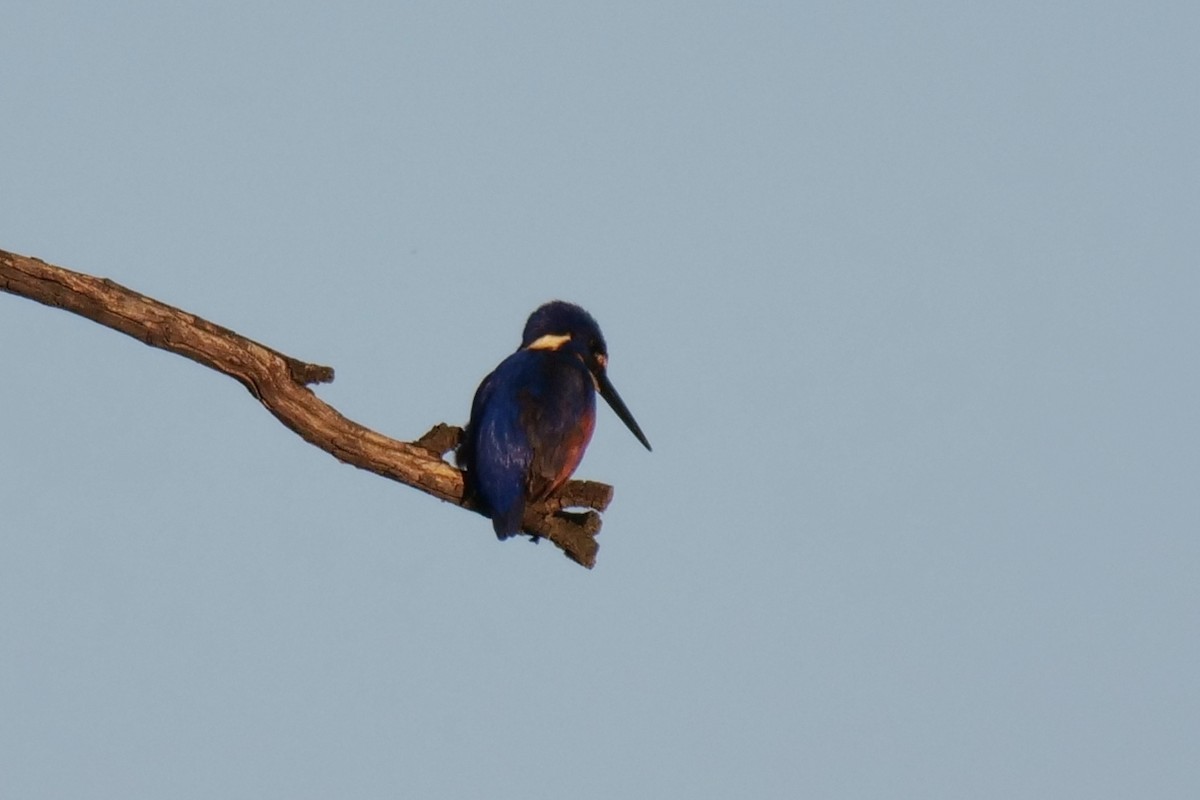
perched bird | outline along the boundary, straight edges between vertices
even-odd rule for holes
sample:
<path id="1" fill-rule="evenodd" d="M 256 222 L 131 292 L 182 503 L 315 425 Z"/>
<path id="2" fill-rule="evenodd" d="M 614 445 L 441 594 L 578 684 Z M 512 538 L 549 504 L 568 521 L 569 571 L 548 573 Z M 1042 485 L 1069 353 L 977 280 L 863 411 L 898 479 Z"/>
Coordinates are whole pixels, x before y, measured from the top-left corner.
<path id="1" fill-rule="evenodd" d="M 520 347 L 484 379 L 477 390 L 457 458 L 465 473 L 467 495 L 492 519 L 495 532 L 501 541 L 520 532 L 525 504 L 544 499 L 566 482 L 578 465 L 594 431 L 596 389 L 648 451 L 652 448 L 606 375 L 607 345 L 595 320 L 580 306 L 555 300 L 534 310 L 525 326 Z"/>

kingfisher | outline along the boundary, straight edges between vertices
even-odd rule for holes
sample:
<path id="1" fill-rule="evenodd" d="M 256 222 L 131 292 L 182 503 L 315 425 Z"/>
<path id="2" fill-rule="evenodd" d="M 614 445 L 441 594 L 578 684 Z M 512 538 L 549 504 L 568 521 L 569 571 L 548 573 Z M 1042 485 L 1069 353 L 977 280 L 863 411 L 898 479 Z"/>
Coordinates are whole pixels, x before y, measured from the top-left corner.
<path id="1" fill-rule="evenodd" d="M 564 484 L 578 466 L 595 428 L 596 390 L 648 451 L 652 447 L 607 376 L 608 348 L 596 320 L 580 306 L 562 301 L 552 301 L 537 308 L 526 321 L 519 349 L 501 362 L 481 383 L 474 396 L 469 421 L 456 456 L 464 471 L 467 495 L 492 521 L 496 535 L 501 541 L 520 532 L 526 503 L 543 500 Z"/>

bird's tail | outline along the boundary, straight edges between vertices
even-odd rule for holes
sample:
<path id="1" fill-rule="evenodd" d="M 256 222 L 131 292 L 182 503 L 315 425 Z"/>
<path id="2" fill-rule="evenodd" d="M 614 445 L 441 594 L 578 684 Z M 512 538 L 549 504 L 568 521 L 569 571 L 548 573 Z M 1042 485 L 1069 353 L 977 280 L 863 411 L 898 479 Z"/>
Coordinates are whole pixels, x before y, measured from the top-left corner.
<path id="1" fill-rule="evenodd" d="M 503 510 L 495 510 L 492 517 L 493 527 L 498 539 L 503 540 L 520 533 L 525 506 L 523 499 L 519 499 Z"/>

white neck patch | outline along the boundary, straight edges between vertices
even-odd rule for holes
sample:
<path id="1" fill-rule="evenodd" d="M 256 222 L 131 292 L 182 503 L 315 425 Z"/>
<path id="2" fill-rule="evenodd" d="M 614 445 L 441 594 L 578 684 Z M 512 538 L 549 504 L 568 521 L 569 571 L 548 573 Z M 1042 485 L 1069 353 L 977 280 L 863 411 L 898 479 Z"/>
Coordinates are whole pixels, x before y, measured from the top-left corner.
<path id="1" fill-rule="evenodd" d="M 540 337 L 528 345 L 526 349 L 533 350 L 557 350 L 572 338 L 570 334 L 554 335 L 556 334 L 547 334 Z"/>

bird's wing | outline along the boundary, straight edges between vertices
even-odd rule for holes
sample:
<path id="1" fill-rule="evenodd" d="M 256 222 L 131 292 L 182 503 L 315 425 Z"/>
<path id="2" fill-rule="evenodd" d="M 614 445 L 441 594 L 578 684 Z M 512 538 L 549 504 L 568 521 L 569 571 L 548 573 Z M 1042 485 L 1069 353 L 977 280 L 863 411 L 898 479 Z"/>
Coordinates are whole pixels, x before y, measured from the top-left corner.
<path id="1" fill-rule="evenodd" d="M 459 463 L 466 469 L 467 491 L 492 518 L 497 534 L 503 538 L 518 532 L 523 513 L 526 478 L 533 452 L 521 424 L 517 397 L 522 360 L 511 355 L 481 383 L 472 405 L 472 414 L 458 456 Z"/>

